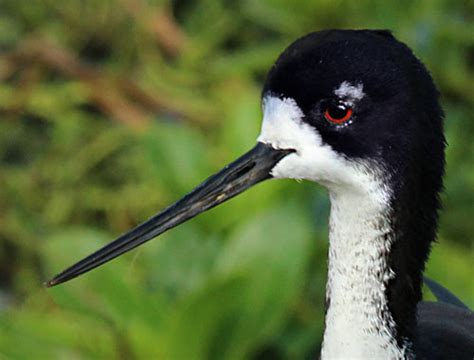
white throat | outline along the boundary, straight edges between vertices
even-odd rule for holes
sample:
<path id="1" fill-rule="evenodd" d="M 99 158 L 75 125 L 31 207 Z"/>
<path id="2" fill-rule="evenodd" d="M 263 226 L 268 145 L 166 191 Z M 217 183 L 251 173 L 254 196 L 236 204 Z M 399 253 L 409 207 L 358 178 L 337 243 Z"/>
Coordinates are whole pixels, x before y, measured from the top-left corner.
<path id="1" fill-rule="evenodd" d="M 387 258 L 391 244 L 391 229 L 388 220 L 388 210 L 384 204 L 377 201 L 377 197 L 366 194 L 346 192 L 332 193 L 330 194 L 331 202 L 329 258 L 328 280 L 326 292 L 328 307 L 325 321 L 326 325 L 321 355 L 321 359 L 404 359 L 407 351 L 399 348 L 394 337 L 395 324 L 389 311 L 386 290 L 387 283 L 394 275 L 387 263 Z"/>

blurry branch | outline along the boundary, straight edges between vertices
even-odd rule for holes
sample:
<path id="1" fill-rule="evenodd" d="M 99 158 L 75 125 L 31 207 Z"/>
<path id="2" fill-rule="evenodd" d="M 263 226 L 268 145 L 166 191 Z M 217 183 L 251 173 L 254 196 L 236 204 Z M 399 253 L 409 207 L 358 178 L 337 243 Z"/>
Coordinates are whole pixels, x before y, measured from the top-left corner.
<path id="1" fill-rule="evenodd" d="M 154 37 L 156 41 L 166 54 L 170 56 L 175 57 L 179 55 L 186 41 L 185 35 L 174 19 L 169 8 L 165 7 L 158 9 L 149 6 L 141 0 L 121 0 L 125 8 L 134 19 L 137 24 L 141 26 Z"/>
<path id="2" fill-rule="evenodd" d="M 58 72 L 65 76 L 81 82 L 86 87 L 88 100 L 103 112 L 121 122 L 134 127 L 141 127 L 147 123 L 155 113 L 169 113 L 178 118 L 190 118 L 170 102 L 165 102 L 155 95 L 144 90 L 134 81 L 125 77 L 118 77 L 84 63 L 67 50 L 43 38 L 27 40 L 21 43 L 15 51 L 0 56 L 0 76 L 4 78 L 16 70 L 20 70 L 24 73 L 29 73 L 29 69 L 34 69 L 39 64 Z"/>

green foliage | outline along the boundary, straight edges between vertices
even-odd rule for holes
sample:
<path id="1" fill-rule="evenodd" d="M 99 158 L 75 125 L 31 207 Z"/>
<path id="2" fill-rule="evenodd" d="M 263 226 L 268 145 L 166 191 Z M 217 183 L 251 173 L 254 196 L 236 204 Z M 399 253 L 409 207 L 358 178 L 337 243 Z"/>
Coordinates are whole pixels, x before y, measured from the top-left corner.
<path id="1" fill-rule="evenodd" d="M 323 28 L 389 28 L 427 64 L 439 86 L 445 108 L 448 142 L 445 208 L 441 221 L 440 237 L 428 265 L 428 274 L 445 284 L 474 308 L 472 223 L 474 178 L 473 65 L 474 29 L 468 15 L 474 11 L 471 2 L 441 0 L 437 1 L 268 1 L 141 1 L 115 0 L 27 1 L 3 0 L 0 11 L 0 357 L 18 359 L 43 358 L 144 358 L 177 359 L 306 358 L 318 350 L 323 325 L 328 201 L 324 192 L 313 184 L 298 184 L 288 181 L 269 181 L 159 238 L 149 244 L 67 285 L 45 290 L 42 281 L 163 208 L 253 145 L 259 126 L 261 81 L 277 55 L 297 36 Z"/>

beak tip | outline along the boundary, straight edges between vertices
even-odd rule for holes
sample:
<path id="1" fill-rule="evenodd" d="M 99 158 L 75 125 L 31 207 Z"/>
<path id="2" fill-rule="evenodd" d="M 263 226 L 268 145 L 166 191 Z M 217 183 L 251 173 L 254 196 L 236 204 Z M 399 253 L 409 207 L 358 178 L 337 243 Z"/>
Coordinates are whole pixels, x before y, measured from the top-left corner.
<path id="1" fill-rule="evenodd" d="M 47 288 L 50 288 L 55 286 L 59 284 L 61 282 L 59 281 L 55 278 L 52 279 L 48 281 L 44 282 L 43 281 L 43 285 Z"/>

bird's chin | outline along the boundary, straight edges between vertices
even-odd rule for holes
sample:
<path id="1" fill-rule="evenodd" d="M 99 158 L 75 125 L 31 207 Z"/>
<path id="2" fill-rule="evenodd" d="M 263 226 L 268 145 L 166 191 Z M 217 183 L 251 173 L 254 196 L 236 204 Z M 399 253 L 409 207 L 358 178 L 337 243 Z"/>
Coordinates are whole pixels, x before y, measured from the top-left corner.
<path id="1" fill-rule="evenodd" d="M 280 160 L 271 171 L 271 175 L 277 179 L 283 179 L 306 180 L 319 184 L 331 193 L 361 193 L 370 194 L 378 191 L 381 186 L 381 182 L 378 176 L 375 165 L 365 165 L 359 162 L 349 161 L 335 152 L 327 146 L 324 146 L 309 150 L 297 150 Z"/>
<path id="2" fill-rule="evenodd" d="M 311 150 L 305 149 L 298 149 L 293 153 L 280 160 L 271 171 L 273 178 L 287 179 L 306 180 L 322 184 L 323 185 L 335 182 L 343 181 L 345 176 L 341 171 L 341 167 L 347 165 L 337 164 L 336 156 L 327 153 L 326 149 L 315 148 Z"/>

